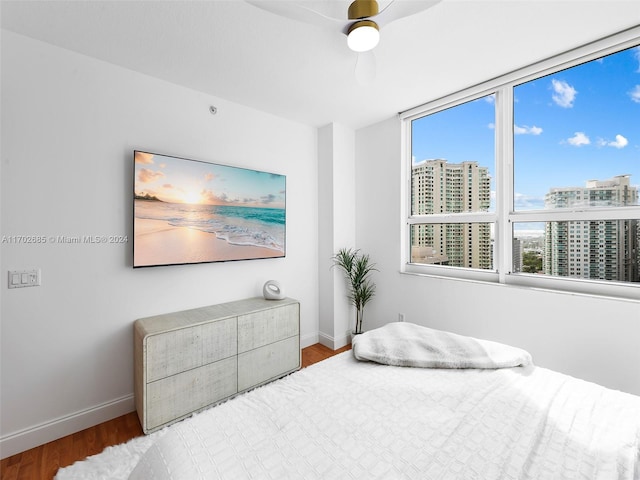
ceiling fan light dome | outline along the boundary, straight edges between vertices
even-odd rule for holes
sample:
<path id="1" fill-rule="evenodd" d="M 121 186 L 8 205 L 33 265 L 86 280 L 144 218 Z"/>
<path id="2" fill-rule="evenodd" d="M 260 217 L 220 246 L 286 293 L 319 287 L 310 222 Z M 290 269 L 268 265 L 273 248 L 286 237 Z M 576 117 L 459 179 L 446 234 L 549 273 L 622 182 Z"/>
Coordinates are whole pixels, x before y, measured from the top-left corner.
<path id="1" fill-rule="evenodd" d="M 365 52 L 374 48 L 379 42 L 380 36 L 377 24 L 375 22 L 368 20 L 363 20 L 353 23 L 349 29 L 347 37 L 347 42 L 350 49 L 356 52 Z"/>

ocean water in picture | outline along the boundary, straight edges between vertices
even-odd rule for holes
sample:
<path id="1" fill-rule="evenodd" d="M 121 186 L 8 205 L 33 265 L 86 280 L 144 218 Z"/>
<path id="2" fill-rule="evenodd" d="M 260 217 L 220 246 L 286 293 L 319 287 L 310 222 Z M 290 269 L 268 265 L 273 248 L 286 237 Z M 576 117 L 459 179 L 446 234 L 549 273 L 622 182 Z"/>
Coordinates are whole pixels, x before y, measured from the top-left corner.
<path id="1" fill-rule="evenodd" d="M 177 203 L 135 199 L 135 217 L 142 219 L 159 220 L 164 221 L 173 226 L 190 228 L 213 234 L 218 238 L 224 240 L 233 245 L 264 247 L 284 253 L 285 249 L 285 210 L 280 208 L 264 208 L 244 206 L 212 205 Z"/>

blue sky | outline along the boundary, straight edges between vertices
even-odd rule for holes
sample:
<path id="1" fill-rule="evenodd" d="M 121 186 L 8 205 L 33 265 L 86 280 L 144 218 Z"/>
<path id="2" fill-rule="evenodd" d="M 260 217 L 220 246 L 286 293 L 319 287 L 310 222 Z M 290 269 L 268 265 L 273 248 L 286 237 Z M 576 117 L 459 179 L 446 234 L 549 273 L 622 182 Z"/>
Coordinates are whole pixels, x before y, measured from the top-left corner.
<path id="1" fill-rule="evenodd" d="M 543 200 L 550 187 L 584 186 L 587 180 L 606 180 L 616 175 L 631 174 L 631 184 L 640 188 L 640 47 L 636 47 L 514 87 L 514 137 L 515 207 L 519 210 L 543 208 Z M 471 160 L 489 168 L 492 176 L 494 172 L 494 105 L 491 96 L 414 121 L 412 154 L 414 162 L 432 158 L 444 158 L 453 163 Z"/>

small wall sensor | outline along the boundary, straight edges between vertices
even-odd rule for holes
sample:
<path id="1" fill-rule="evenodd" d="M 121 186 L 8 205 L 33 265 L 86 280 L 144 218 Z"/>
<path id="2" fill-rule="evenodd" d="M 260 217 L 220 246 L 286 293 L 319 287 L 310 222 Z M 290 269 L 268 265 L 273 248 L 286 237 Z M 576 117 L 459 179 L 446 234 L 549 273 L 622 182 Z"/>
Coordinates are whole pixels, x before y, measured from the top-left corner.
<path id="1" fill-rule="evenodd" d="M 215 106 L 211 106 L 210 105 L 209 110 L 212 115 L 216 115 L 217 111 L 217 108 Z"/>

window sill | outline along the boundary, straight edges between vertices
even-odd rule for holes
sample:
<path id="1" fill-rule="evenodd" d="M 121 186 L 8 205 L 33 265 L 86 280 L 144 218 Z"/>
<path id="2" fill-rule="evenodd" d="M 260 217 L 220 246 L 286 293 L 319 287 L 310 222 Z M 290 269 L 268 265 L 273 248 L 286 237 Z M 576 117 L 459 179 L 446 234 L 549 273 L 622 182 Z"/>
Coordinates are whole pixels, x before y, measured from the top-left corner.
<path id="1" fill-rule="evenodd" d="M 467 269 L 454 267 L 428 266 L 413 264 L 406 264 L 400 273 L 406 275 L 434 278 L 453 281 L 468 282 L 485 285 L 492 285 L 510 288 L 520 288 L 564 295 L 581 296 L 631 302 L 640 304 L 640 284 L 625 284 L 618 282 L 611 283 L 602 281 L 566 279 L 555 277 L 543 277 L 538 275 L 524 274 L 511 274 L 507 275 L 504 283 L 500 283 L 498 273 L 494 271 L 487 271 Z"/>

